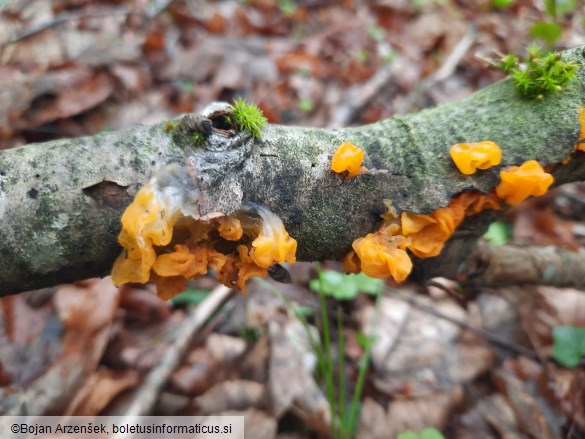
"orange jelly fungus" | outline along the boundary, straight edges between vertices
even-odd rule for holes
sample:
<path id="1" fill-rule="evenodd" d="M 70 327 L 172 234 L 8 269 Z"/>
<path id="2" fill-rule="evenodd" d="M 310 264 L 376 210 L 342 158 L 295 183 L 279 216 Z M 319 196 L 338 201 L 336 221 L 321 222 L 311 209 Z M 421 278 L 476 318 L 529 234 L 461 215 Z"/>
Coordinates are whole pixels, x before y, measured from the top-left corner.
<path id="1" fill-rule="evenodd" d="M 585 108 L 581 108 L 579 112 L 578 119 L 581 128 L 578 142 L 575 147 L 576 150 L 584 151 L 585 153 Z"/>
<path id="2" fill-rule="evenodd" d="M 516 205 L 531 196 L 540 196 L 545 194 L 554 180 L 552 175 L 545 172 L 539 163 L 534 160 L 528 160 L 520 166 L 512 166 L 508 169 L 500 172 L 501 181 L 496 187 L 496 192 L 499 197 L 505 200 L 508 205 Z"/>
<path id="3" fill-rule="evenodd" d="M 429 214 L 419 214 L 408 212 L 401 212 L 400 219 L 389 201 L 385 201 L 387 210 L 382 216 L 384 222 L 380 229 L 354 241 L 352 245 L 353 249 L 342 259 L 342 268 L 349 273 L 358 273 L 362 271 L 370 277 L 383 278 L 391 277 L 397 282 L 401 282 L 406 279 L 412 268 L 412 263 L 408 254 L 407 250 L 421 258 L 437 256 L 442 250 L 446 241 L 451 237 L 466 215 L 473 215 L 487 209 L 501 209 L 501 202 L 495 193 L 485 194 L 474 192 L 463 192 L 452 199 L 448 207 L 441 208 Z"/>
<path id="4" fill-rule="evenodd" d="M 114 284 L 119 285 L 128 282 L 144 283 L 153 279 L 160 297 L 168 299 L 183 291 L 189 279 L 195 279 L 213 270 L 218 280 L 229 287 L 237 287 L 245 291 L 246 280 L 255 276 L 266 277 L 270 266 L 276 263 L 294 263 L 297 243 L 288 234 L 281 220 L 266 208 L 258 206 L 238 211 L 231 215 L 204 221 L 184 216 L 176 206 L 165 206 L 162 200 L 150 186 L 146 185 L 139 191 L 134 200 L 122 216 L 122 229 L 118 239 L 124 250 L 114 263 L 112 277 Z"/>
<path id="5" fill-rule="evenodd" d="M 463 213 L 449 207 L 445 207 L 437 210 L 431 214 L 427 215 L 423 214 L 416 214 L 408 212 L 403 212 L 401 216 L 402 232 L 408 239 L 408 249 L 413 252 L 416 256 L 423 258 L 436 256 L 442 251 L 444 244 L 454 232 L 456 228 L 461 222 L 463 218 Z"/>
<path id="6" fill-rule="evenodd" d="M 450 149 L 450 154 L 455 164 L 461 173 L 468 175 L 474 174 L 477 169 L 484 170 L 501 163 L 502 157 L 502 153 L 500 148 L 496 143 L 489 141 L 483 141 L 474 143 L 462 143 L 453 145 Z"/>
<path id="7" fill-rule="evenodd" d="M 362 238 L 357 239 L 353 242 L 352 246 L 361 264 L 361 269 L 367 276 L 375 278 L 386 278 L 391 277 L 398 282 L 404 281 L 410 273 L 412 266 L 410 258 L 404 249 L 405 247 L 405 240 L 404 236 L 385 237 L 380 234 L 372 233 Z"/>
<path id="8" fill-rule="evenodd" d="M 350 142 L 344 142 L 335 152 L 332 159 L 331 169 L 337 173 L 348 172 L 348 177 L 352 178 L 364 172 L 362 165 L 364 158 L 364 151 Z"/>

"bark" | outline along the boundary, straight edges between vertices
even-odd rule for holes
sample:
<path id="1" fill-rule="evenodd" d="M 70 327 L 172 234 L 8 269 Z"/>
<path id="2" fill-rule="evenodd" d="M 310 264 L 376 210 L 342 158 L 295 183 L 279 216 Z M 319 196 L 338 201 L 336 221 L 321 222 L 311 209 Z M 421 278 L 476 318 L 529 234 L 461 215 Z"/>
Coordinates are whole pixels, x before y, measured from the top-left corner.
<path id="1" fill-rule="evenodd" d="M 457 279 L 470 286 L 496 287 L 500 286 L 530 284 L 540 284 L 564 287 L 583 288 L 585 284 L 584 268 L 585 264 L 585 251 L 572 252 L 551 246 L 543 247 L 533 247 L 493 246 L 481 243 L 473 254 L 466 262 L 458 274 Z"/>
<path id="2" fill-rule="evenodd" d="M 520 98 L 509 79 L 492 85 L 461 101 L 359 127 L 340 129 L 322 129 L 268 125 L 257 140 L 245 132 L 215 133 L 198 143 L 187 133 L 167 130 L 163 124 L 82 138 L 27 145 L 0 153 L 0 296 L 108 273 L 120 249 L 117 243 L 120 216 L 140 186 L 168 162 L 178 162 L 188 170 L 193 191 L 198 193 L 194 216 L 200 218 L 230 213 L 250 203 L 263 204 L 280 216 L 289 232 L 298 242 L 298 260 L 340 259 L 349 251 L 353 240 L 378 228 L 385 198 L 392 200 L 397 210 L 427 213 L 447 205 L 453 195 L 465 190 L 489 191 L 499 182 L 499 169 L 535 158 L 554 175 L 556 185 L 585 178 L 585 154 L 577 151 L 568 165 L 561 164 L 579 140 L 578 110 L 585 105 L 585 70 L 581 67 L 565 91 L 539 101 Z M 413 276 L 418 279 L 437 274 L 452 275 L 498 212 L 487 212 L 466 219 L 441 256 L 417 262 Z M 449 156 L 449 147 L 454 143 L 491 140 L 502 147 L 503 159 L 501 166 L 469 176 L 460 175 Z M 332 154 L 343 141 L 350 141 L 366 150 L 365 166 L 372 171 L 348 181 L 329 170 Z M 583 66 L 585 59 L 584 46 L 563 54 Z"/>

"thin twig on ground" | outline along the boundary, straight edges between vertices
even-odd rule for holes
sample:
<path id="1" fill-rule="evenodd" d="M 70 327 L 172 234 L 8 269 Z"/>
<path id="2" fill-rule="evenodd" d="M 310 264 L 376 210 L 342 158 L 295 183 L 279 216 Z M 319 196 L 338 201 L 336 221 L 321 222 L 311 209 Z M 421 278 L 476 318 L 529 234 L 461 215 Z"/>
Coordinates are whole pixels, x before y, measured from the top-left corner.
<path id="1" fill-rule="evenodd" d="M 162 357 L 161 362 L 150 371 L 141 387 L 135 394 L 124 415 L 126 419 L 134 417 L 148 415 L 154 406 L 160 393 L 172 374 L 178 366 L 194 337 L 201 328 L 209 319 L 232 295 L 233 290 L 222 285 L 218 285 L 201 304 L 191 310 L 178 330 L 178 334 L 175 340 L 170 344 Z"/>
<path id="2" fill-rule="evenodd" d="M 517 344 L 481 329 L 470 325 L 465 322 L 444 314 L 425 304 L 421 303 L 415 299 L 401 294 L 397 294 L 396 297 L 400 298 L 414 307 L 422 311 L 454 324 L 485 339 L 488 343 L 501 348 L 527 357 L 539 361 L 540 357 L 537 353 L 523 346 Z"/>

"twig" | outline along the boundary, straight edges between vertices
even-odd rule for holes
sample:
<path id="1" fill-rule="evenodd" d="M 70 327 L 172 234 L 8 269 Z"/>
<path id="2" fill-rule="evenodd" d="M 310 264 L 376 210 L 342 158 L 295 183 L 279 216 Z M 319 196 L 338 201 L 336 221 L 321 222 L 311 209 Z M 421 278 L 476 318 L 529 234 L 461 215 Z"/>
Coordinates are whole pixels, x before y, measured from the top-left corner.
<path id="1" fill-rule="evenodd" d="M 541 247 L 494 246 L 481 242 L 474 253 L 461 268 L 457 280 L 466 285 L 497 286 L 531 284 L 550 285 L 560 287 L 569 287 L 579 288 L 585 286 L 585 251 L 572 252 L 551 246 Z"/>
<path id="2" fill-rule="evenodd" d="M 0 48 L 1 48 L 28 38 L 49 29 L 57 27 L 70 21 L 100 18 L 107 18 L 119 16 L 125 16 L 133 13 L 126 8 L 122 7 L 114 10 L 102 13 L 92 12 L 94 13 L 64 13 L 59 15 L 52 21 L 35 25 L 20 32 L 16 35 L 10 37 L 5 41 L 0 43 Z"/>
<path id="3" fill-rule="evenodd" d="M 373 77 L 363 84 L 353 86 L 347 93 L 344 99 L 344 103 L 336 108 L 332 116 L 330 126 L 335 127 L 343 127 L 350 123 L 361 110 L 372 100 L 379 95 L 382 89 L 387 86 L 393 74 L 393 70 L 391 65 L 384 65 Z"/>
<path id="4" fill-rule="evenodd" d="M 415 299 L 406 296 L 401 293 L 395 295 L 405 301 L 414 307 L 422 311 L 454 324 L 465 330 L 473 333 L 483 338 L 489 343 L 493 345 L 516 353 L 528 357 L 537 361 L 540 361 L 540 357 L 536 352 L 481 329 L 470 325 L 462 321 L 444 314 L 427 305 L 421 303 Z"/>
<path id="5" fill-rule="evenodd" d="M 163 387 L 179 364 L 185 352 L 196 334 L 215 311 L 219 309 L 222 305 L 232 294 L 234 290 L 219 284 L 201 304 L 191 310 L 178 331 L 177 337 L 168 347 L 159 364 L 149 372 L 141 388 L 137 391 L 124 416 L 127 420 L 134 417 L 148 415 L 154 406 Z"/>
<path id="6" fill-rule="evenodd" d="M 403 114 L 410 112 L 419 97 L 434 85 L 445 80 L 452 75 L 455 69 L 463 57 L 467 52 L 475 40 L 476 32 L 471 26 L 466 33 L 457 44 L 449 55 L 439 69 L 419 83 L 407 96 L 401 112 Z"/>

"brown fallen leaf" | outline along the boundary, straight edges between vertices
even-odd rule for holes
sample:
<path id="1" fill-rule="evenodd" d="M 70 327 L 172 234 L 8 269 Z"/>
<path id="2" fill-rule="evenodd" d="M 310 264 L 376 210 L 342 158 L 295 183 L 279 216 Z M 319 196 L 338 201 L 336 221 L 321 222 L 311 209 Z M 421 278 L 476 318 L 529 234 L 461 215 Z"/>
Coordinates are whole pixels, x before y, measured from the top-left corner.
<path id="1" fill-rule="evenodd" d="M 282 325 L 274 321 L 269 324 L 270 346 L 268 392 L 270 400 L 270 411 L 278 419 L 287 411 L 292 409 L 307 425 L 316 431 L 325 435 L 329 428 L 330 418 L 329 406 L 326 399 L 312 377 L 312 372 L 316 364 L 314 354 L 311 349 L 307 334 L 298 320 L 294 319 Z"/>
<path id="2" fill-rule="evenodd" d="M 454 431 L 453 438 L 462 439 L 526 439 L 525 435 L 521 433 L 517 424 L 514 412 L 509 403 L 503 395 L 496 393 L 496 394 L 484 396 L 475 402 L 471 407 L 458 417 L 455 424 L 451 429 Z"/>
<path id="3" fill-rule="evenodd" d="M 218 416 L 244 416 L 244 429 L 246 438 L 255 439 L 274 439 L 277 433 L 278 425 L 277 421 L 270 414 L 265 411 L 259 410 L 255 408 L 250 408 L 243 411 L 228 411 L 217 413 Z"/>
<path id="4" fill-rule="evenodd" d="M 513 410 L 520 429 L 531 437 L 540 438 L 544 439 L 561 437 L 561 431 L 560 429 L 564 422 L 563 417 L 559 413 L 555 413 L 552 409 L 543 399 L 539 397 L 537 390 L 529 381 L 524 382 L 516 376 L 511 365 L 514 361 L 510 359 L 505 362 L 503 366 L 495 371 L 494 380 L 501 393 L 505 395 Z"/>
<path id="5" fill-rule="evenodd" d="M 64 416 L 95 416 L 100 414 L 108 405 L 113 399 L 126 390 L 136 386 L 139 382 L 139 378 L 137 372 L 133 370 L 119 371 L 112 370 L 101 366 L 94 374 L 90 376 L 77 393 L 65 411 Z"/>
<path id="6" fill-rule="evenodd" d="M 118 291 L 108 277 L 103 279 L 91 279 L 71 285 L 59 286 L 53 300 L 53 305 L 64 327 L 61 355 L 50 368 L 21 392 L 7 395 L 3 397 L 6 405 L 9 409 L 7 414 L 18 415 L 25 413 L 29 415 L 62 415 L 71 401 L 87 380 L 97 369 L 108 341 L 118 304 Z"/>
<path id="7" fill-rule="evenodd" d="M 25 128 L 36 127 L 61 118 L 71 117 L 89 109 L 93 108 L 107 99 L 113 90 L 112 82 L 108 75 L 104 73 L 98 73 L 77 82 L 69 84 L 65 87 L 47 93 L 39 97 L 30 108 L 23 113 L 16 125 L 20 129 Z"/>
<path id="8" fill-rule="evenodd" d="M 360 312 L 361 331 L 376 337 L 372 349 L 372 363 L 377 373 L 374 379 L 375 386 L 381 391 L 388 394 L 409 395 L 433 394 L 439 390 L 450 390 L 462 383 L 470 381 L 489 368 L 492 361 L 492 351 L 485 346 L 477 345 L 477 340 L 459 340 L 462 329 L 453 323 L 413 306 L 405 300 L 393 297 L 385 297 L 381 299 L 378 315 L 374 306 L 369 305 Z M 446 316 L 466 323 L 466 312 L 451 299 L 433 301 L 424 297 L 416 297 L 417 302 Z"/>
<path id="9" fill-rule="evenodd" d="M 243 410 L 250 408 L 266 408 L 266 401 L 265 386 L 259 383 L 248 381 L 239 380 L 237 381 L 226 381 L 219 383 L 200 396 L 194 399 L 194 403 L 197 415 L 211 415 L 226 411 Z"/>
<path id="10" fill-rule="evenodd" d="M 215 333 L 211 333 L 206 339 L 206 347 L 212 358 L 215 362 L 219 363 L 232 362 L 241 356 L 244 352 L 246 348 L 246 343 L 243 339 Z"/>
<path id="11" fill-rule="evenodd" d="M 388 421 L 386 410 L 379 404 L 370 397 L 366 397 L 362 403 L 356 436 L 356 439 L 385 439 L 389 437 L 389 431 L 390 427 Z"/>
<path id="12" fill-rule="evenodd" d="M 387 437 L 394 437 L 405 430 L 419 431 L 427 427 L 433 427 L 440 430 L 444 427 L 450 414 L 463 400 L 464 393 L 462 386 L 457 386 L 448 391 L 435 393 L 417 398 L 398 399 L 390 402 L 387 412 L 387 421 L 389 428 Z"/>
<path id="13" fill-rule="evenodd" d="M 199 348 L 189 353 L 188 360 L 176 371 L 173 374 L 169 384 L 170 389 L 180 394 L 193 397 L 201 395 L 208 390 L 220 380 L 222 375 L 218 369 L 221 369 L 221 364 L 214 361 L 207 349 Z"/>

